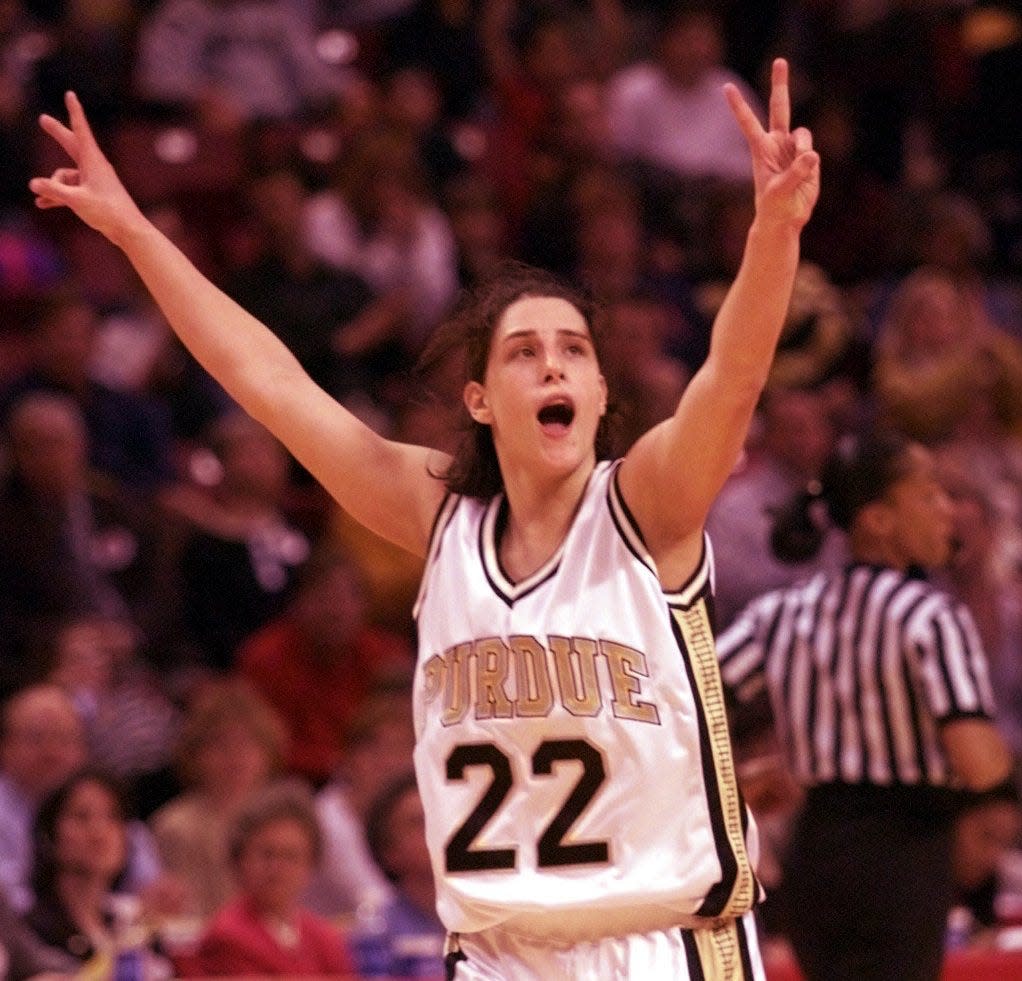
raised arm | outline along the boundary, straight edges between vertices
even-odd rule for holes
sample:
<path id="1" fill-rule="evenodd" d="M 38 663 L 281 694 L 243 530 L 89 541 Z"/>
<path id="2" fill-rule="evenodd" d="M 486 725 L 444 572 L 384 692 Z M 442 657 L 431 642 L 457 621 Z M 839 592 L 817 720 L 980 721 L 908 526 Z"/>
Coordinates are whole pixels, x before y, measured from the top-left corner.
<path id="1" fill-rule="evenodd" d="M 620 471 L 621 489 L 665 578 L 687 572 L 698 558 L 702 525 L 715 496 L 738 458 L 756 405 L 765 383 L 788 306 L 799 259 L 799 235 L 815 204 L 819 188 L 819 157 L 813 150 L 810 132 L 802 127 L 791 132 L 787 63 L 781 58 L 773 62 L 768 127 L 766 131 L 734 85 L 725 86 L 724 93 L 749 146 L 753 161 L 755 212 L 740 269 L 715 320 L 708 357 L 686 389 L 673 416 L 639 439 L 630 450 Z"/>
<path id="2" fill-rule="evenodd" d="M 146 219 L 127 192 L 95 140 L 77 96 L 70 92 L 66 98 L 70 128 L 50 116 L 41 116 L 40 125 L 67 153 L 75 166 L 57 169 L 50 178 L 34 178 L 29 185 L 40 208 L 65 206 L 123 250 L 183 343 L 244 409 L 273 432 L 354 518 L 381 536 L 417 554 L 424 553 L 432 520 L 443 494 L 443 485 L 429 474 L 443 464 L 442 456 L 424 448 L 392 443 L 377 435 L 311 381 L 280 339 L 203 276 L 179 250 Z"/>

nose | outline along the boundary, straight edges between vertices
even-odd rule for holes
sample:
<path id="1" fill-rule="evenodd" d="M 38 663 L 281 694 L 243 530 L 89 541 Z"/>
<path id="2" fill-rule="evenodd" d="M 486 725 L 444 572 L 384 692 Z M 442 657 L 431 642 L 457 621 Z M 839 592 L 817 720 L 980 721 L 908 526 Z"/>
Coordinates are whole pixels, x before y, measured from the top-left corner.
<path id="1" fill-rule="evenodd" d="M 555 349 L 547 349 L 544 355 L 543 363 L 544 375 L 544 381 L 551 381 L 560 380 L 565 377 L 563 368 L 559 354 Z"/>

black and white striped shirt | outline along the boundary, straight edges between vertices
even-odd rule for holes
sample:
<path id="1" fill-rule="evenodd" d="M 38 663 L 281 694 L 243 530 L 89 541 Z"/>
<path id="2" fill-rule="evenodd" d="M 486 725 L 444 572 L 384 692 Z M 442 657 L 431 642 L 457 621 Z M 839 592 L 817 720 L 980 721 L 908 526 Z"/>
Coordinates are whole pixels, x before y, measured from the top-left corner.
<path id="1" fill-rule="evenodd" d="M 854 563 L 841 573 L 821 573 L 797 586 L 764 594 L 750 604 L 716 641 L 724 683 L 744 702 L 767 686 L 779 735 L 796 778 L 806 785 L 833 783 L 946 786 L 950 772 L 937 735 L 941 724 L 962 717 L 992 718 L 994 710 L 986 660 L 976 626 L 968 610 L 926 581 L 889 568 Z"/>

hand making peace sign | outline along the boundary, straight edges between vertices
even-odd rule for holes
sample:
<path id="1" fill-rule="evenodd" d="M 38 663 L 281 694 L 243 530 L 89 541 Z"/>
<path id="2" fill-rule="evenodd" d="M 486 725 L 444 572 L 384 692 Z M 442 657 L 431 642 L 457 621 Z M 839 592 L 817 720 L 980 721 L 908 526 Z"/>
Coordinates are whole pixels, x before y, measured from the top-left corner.
<path id="1" fill-rule="evenodd" d="M 36 196 L 36 204 L 40 209 L 67 206 L 86 223 L 116 243 L 132 221 L 142 217 L 139 210 L 119 179 L 113 167 L 98 146 L 79 100 L 73 92 L 67 92 L 65 102 L 69 116 L 70 128 L 48 114 L 40 116 L 40 127 L 67 152 L 74 166 L 59 168 L 48 178 L 33 178 L 28 186 Z"/>
<path id="2" fill-rule="evenodd" d="M 764 128 L 735 85 L 729 83 L 724 86 L 725 95 L 749 145 L 752 157 L 757 215 L 768 221 L 791 222 L 798 230 L 808 221 L 819 194 L 819 156 L 812 148 L 812 137 L 808 129 L 800 127 L 790 131 L 790 101 L 787 60 L 776 58 L 772 65 L 771 91 L 769 101 L 769 130 Z"/>

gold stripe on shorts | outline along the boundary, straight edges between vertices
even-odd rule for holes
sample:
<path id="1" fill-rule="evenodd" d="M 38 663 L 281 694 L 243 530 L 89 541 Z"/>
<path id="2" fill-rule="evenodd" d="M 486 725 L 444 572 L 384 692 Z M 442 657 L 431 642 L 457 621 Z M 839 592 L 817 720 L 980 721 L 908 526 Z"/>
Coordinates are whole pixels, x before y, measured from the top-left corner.
<path id="1" fill-rule="evenodd" d="M 690 935 L 694 941 L 697 954 L 703 977 L 708 981 L 754 981 L 746 971 L 739 931 L 741 927 L 739 920 L 731 920 L 720 926 L 692 931 Z"/>

